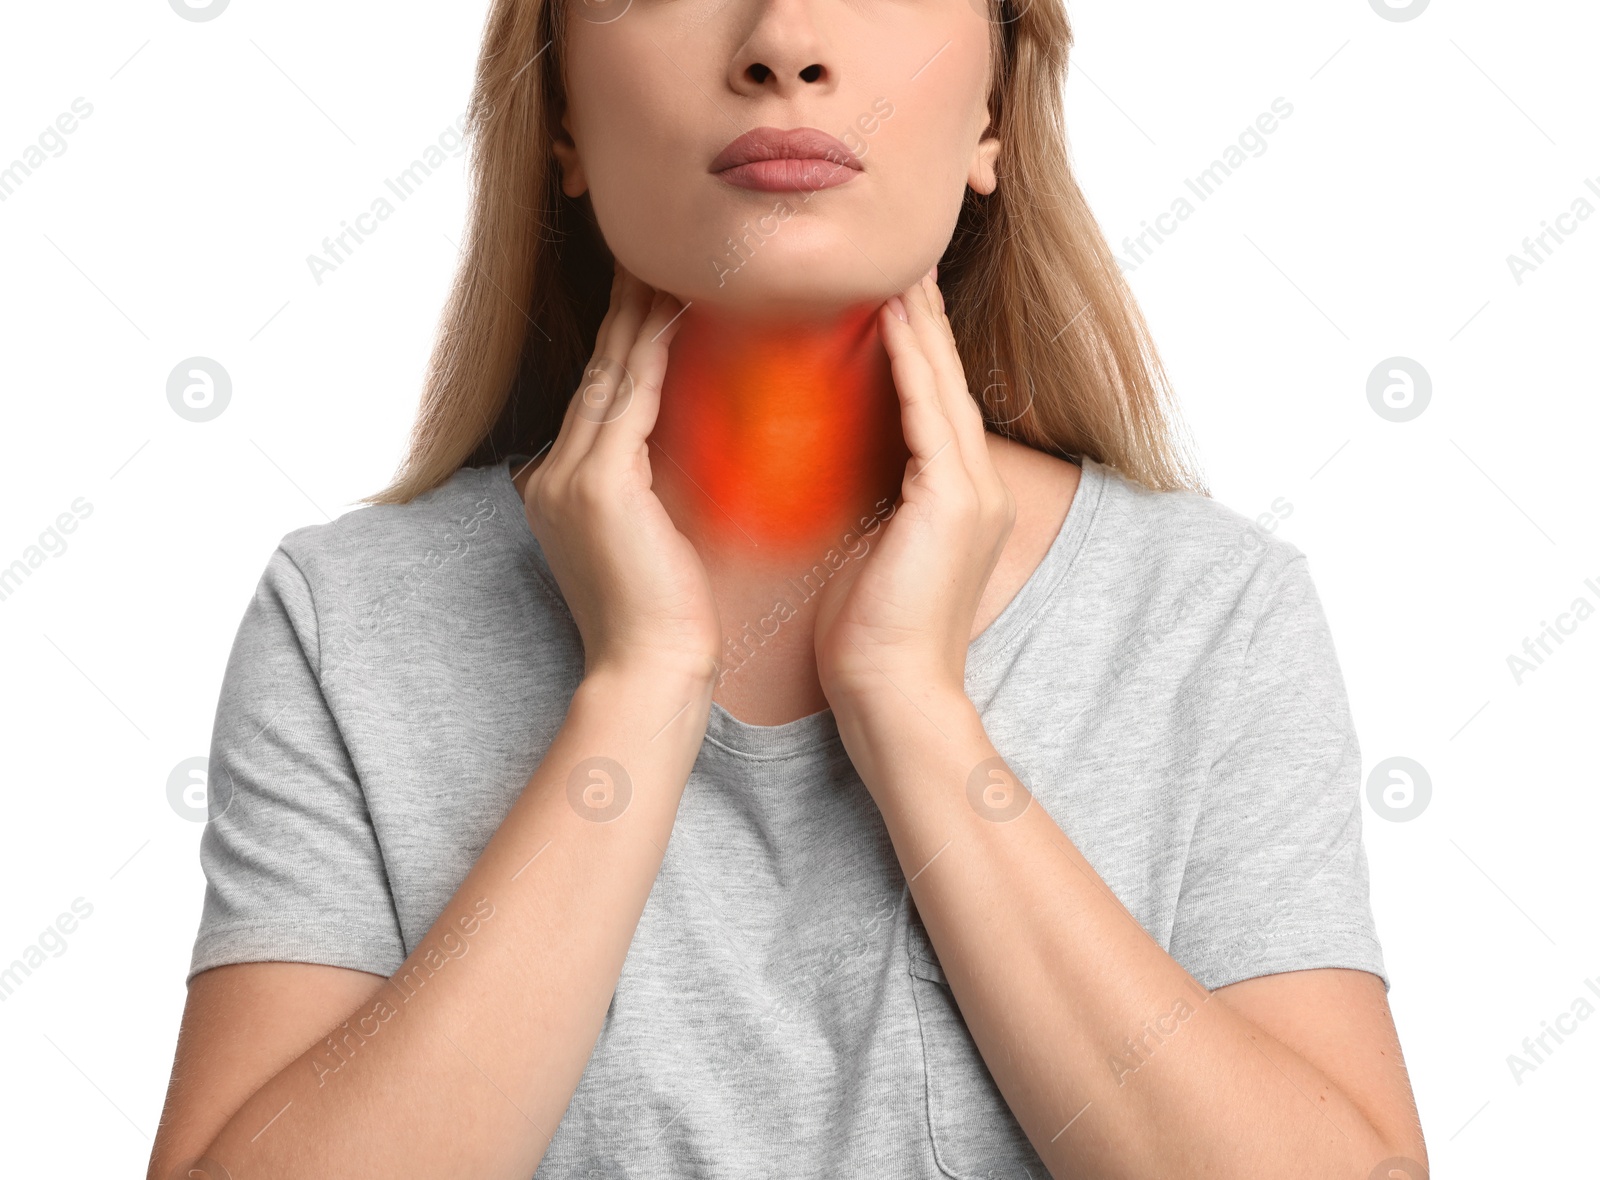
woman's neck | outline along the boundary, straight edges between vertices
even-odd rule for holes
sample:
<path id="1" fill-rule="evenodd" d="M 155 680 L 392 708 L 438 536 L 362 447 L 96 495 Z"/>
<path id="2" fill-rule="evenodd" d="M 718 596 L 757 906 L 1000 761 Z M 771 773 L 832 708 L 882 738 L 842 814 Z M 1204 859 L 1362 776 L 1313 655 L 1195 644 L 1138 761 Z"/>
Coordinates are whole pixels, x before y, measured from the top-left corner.
<path id="1" fill-rule="evenodd" d="M 899 405 L 874 303 L 818 318 L 755 318 L 691 304 L 672 340 L 658 417 L 650 438 L 654 489 L 676 524 L 707 558 L 783 566 L 819 560 L 874 515 L 882 519 L 895 503 L 909 454 L 903 438 Z"/>

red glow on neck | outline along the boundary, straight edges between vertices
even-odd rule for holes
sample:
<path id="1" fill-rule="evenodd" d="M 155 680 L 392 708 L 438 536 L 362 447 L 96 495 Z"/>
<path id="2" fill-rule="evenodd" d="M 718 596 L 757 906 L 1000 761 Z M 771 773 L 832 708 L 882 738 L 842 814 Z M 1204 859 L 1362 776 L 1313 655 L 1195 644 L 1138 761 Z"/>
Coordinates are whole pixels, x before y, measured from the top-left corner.
<path id="1" fill-rule="evenodd" d="M 901 429 L 899 405 L 874 306 L 855 308 L 829 321 L 779 322 L 740 319 L 690 306 L 671 344 L 659 415 L 649 442 L 656 487 L 678 527 L 698 544 L 779 561 L 835 545 L 884 499 L 894 503 L 908 456 Z"/>

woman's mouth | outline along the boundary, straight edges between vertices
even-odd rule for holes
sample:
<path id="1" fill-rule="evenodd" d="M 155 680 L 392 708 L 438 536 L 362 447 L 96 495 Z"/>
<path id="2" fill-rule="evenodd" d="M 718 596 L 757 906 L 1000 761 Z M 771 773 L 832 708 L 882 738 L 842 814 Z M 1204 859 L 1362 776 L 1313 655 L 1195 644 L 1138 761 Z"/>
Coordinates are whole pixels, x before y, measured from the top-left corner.
<path id="1" fill-rule="evenodd" d="M 863 170 L 860 161 L 841 141 L 815 128 L 780 129 L 769 127 L 759 127 L 738 137 L 726 146 L 711 163 L 709 171 L 736 187 L 766 191 L 818 190 L 845 184 Z"/>

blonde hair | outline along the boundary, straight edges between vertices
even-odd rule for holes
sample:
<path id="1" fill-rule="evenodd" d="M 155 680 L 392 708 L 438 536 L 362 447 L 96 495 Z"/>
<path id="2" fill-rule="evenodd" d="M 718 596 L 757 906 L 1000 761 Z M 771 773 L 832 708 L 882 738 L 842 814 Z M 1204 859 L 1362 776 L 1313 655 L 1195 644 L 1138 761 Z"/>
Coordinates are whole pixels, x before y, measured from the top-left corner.
<path id="1" fill-rule="evenodd" d="M 965 371 L 990 429 L 1060 457 L 1091 458 L 1152 489 L 1208 492 L 1194 459 L 1148 327 L 1070 168 L 1062 103 L 1072 31 L 1061 0 L 986 1 L 993 5 L 990 122 L 1000 141 L 997 190 L 984 196 L 967 189 L 951 241 L 939 263 L 939 279 Z M 409 448 L 393 483 L 364 502 L 403 503 L 442 484 L 463 466 L 482 466 L 516 453 L 535 454 L 554 438 L 590 355 L 609 300 L 613 262 L 585 196 L 564 195 L 551 143 L 561 130 L 565 4 L 559 0 L 495 0 L 488 17 L 468 117 L 473 192 L 462 260 L 439 327 Z"/>

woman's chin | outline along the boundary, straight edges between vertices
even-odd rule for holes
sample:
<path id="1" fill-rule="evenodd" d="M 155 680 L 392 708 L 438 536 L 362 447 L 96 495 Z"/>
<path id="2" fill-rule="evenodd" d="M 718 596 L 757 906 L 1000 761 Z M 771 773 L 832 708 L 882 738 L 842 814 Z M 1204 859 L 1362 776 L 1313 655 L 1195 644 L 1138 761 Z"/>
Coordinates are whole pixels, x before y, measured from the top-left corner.
<path id="1" fill-rule="evenodd" d="M 680 301 L 715 310 L 731 318 L 834 318 L 852 311 L 874 311 L 892 292 L 880 274 L 840 274 L 815 265 L 793 264 L 759 265 L 753 260 L 739 269 L 668 286 Z"/>

